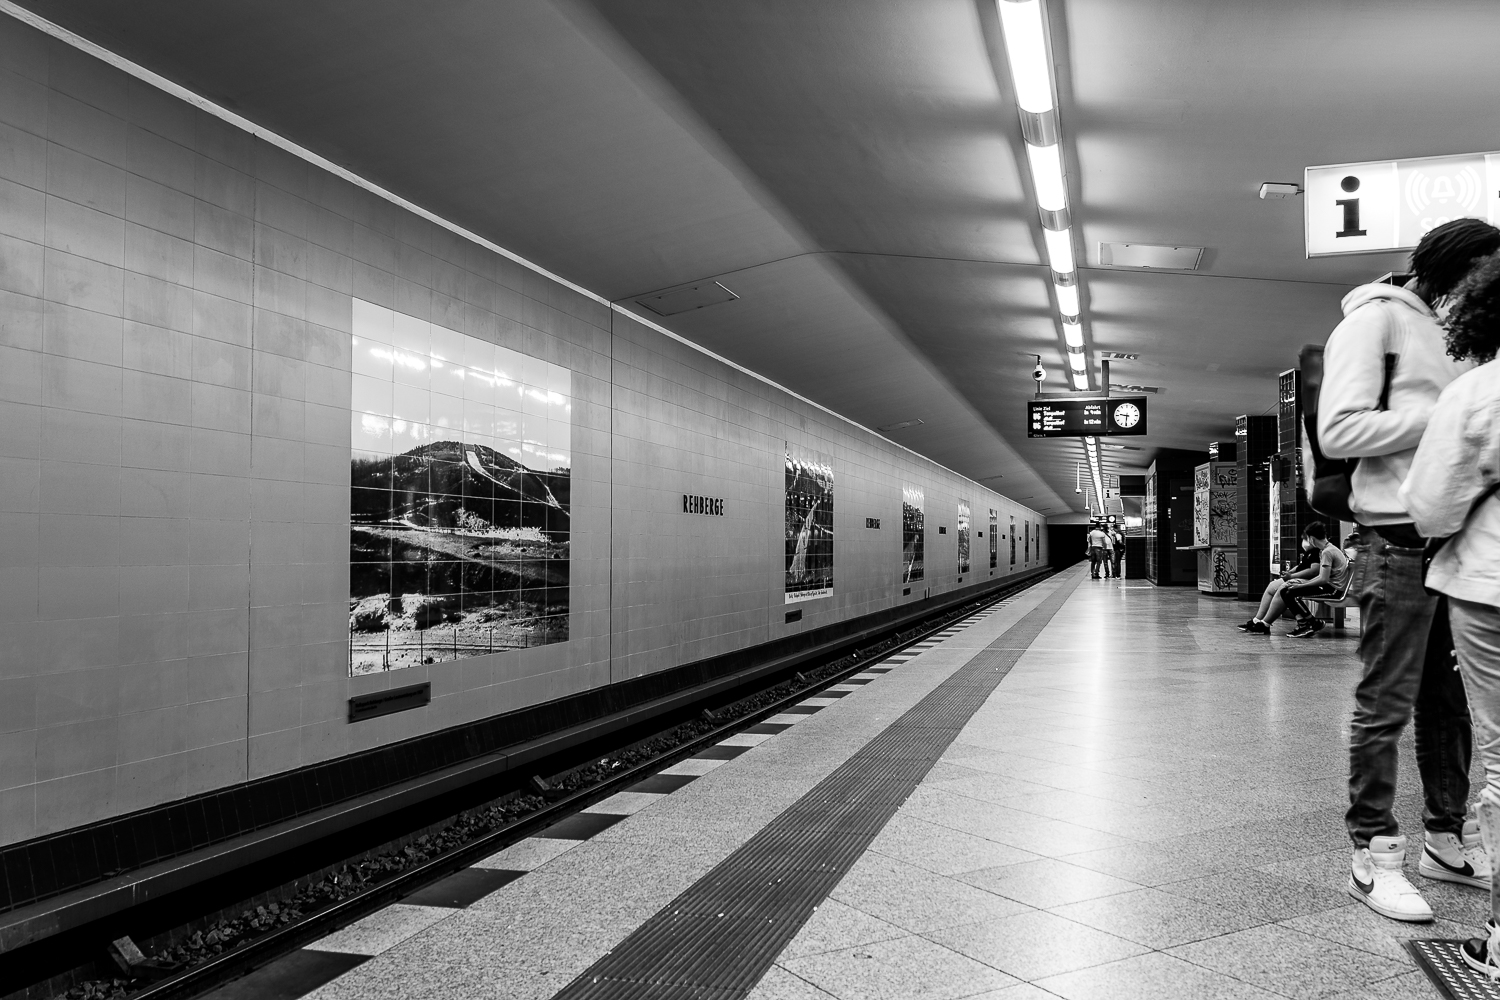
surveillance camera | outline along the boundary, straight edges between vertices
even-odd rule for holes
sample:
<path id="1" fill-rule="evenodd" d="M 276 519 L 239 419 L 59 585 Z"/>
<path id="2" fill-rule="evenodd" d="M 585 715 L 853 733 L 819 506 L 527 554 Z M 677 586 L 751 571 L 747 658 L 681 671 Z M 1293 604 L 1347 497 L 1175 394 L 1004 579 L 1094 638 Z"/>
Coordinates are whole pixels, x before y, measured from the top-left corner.
<path id="1" fill-rule="evenodd" d="M 1047 373 L 1045 368 L 1039 364 L 1033 368 L 1031 375 L 1034 381 L 1041 383 L 1046 379 Z"/>

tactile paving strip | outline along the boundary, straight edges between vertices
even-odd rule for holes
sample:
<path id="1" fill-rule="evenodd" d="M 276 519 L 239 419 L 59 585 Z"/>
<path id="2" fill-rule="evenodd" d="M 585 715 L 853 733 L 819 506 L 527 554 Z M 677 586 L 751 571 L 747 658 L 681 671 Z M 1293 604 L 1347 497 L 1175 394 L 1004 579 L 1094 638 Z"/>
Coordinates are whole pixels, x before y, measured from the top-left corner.
<path id="1" fill-rule="evenodd" d="M 1470 968 L 1460 955 L 1461 940 L 1445 939 L 1407 940 L 1406 947 L 1438 991 L 1448 1000 L 1500 1000 L 1500 982 L 1494 981 Z"/>
<path id="2" fill-rule="evenodd" d="M 993 644 L 972 658 L 836 770 L 561 991 L 554 1000 L 675 1000 L 679 998 L 738 1000 L 754 988 L 783 949 L 864 851 L 1081 581 L 1052 593 Z"/>

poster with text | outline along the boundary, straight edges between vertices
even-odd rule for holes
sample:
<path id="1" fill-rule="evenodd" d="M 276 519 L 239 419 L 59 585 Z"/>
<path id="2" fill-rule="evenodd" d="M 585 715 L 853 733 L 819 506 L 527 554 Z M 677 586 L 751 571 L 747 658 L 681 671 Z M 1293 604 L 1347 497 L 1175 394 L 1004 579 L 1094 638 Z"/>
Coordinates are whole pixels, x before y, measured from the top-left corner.
<path id="1" fill-rule="evenodd" d="M 994 509 L 989 509 L 989 568 L 992 570 L 997 568 L 998 562 L 998 511 Z"/>
<path id="2" fill-rule="evenodd" d="M 786 546 L 785 603 L 832 596 L 834 583 L 834 476 L 831 460 L 824 455 L 787 443 L 785 481 L 785 542 Z"/>
<path id="3" fill-rule="evenodd" d="M 569 636 L 569 590 L 572 374 L 568 369 L 356 299 L 353 316 L 350 538 L 350 672 L 364 674 L 566 641 Z"/>
<path id="4" fill-rule="evenodd" d="M 1012 569 L 1016 564 L 1016 543 L 1015 518 L 1013 514 L 1010 518 L 1009 541 L 1009 564 Z"/>
<path id="5" fill-rule="evenodd" d="M 903 486 L 902 540 L 902 582 L 906 584 L 923 580 L 924 576 L 925 519 L 924 506 L 924 490 L 917 486 Z"/>
<path id="6" fill-rule="evenodd" d="M 970 572 L 971 558 L 971 510 L 968 500 L 958 500 L 957 531 L 958 573 L 962 575 Z"/>

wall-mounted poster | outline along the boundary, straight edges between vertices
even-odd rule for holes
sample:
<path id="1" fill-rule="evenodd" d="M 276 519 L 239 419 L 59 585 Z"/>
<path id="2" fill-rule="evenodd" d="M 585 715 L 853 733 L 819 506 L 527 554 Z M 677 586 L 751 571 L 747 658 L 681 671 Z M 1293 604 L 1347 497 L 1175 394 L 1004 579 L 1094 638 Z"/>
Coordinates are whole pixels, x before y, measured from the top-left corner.
<path id="1" fill-rule="evenodd" d="M 350 672 L 363 674 L 565 641 L 569 638 L 571 373 L 568 369 L 356 299 L 353 305 L 353 345 L 350 532 Z"/>
<path id="2" fill-rule="evenodd" d="M 925 518 L 924 501 L 924 490 L 917 486 L 903 486 L 903 555 L 902 582 L 907 584 L 924 579 Z"/>
<path id="3" fill-rule="evenodd" d="M 834 478 L 831 460 L 825 456 L 787 443 L 785 481 L 785 539 L 786 545 L 785 602 L 790 603 L 833 595 L 834 580 Z"/>
<path id="4" fill-rule="evenodd" d="M 998 511 L 990 508 L 989 515 L 989 567 L 992 570 L 998 567 Z"/>
<path id="5" fill-rule="evenodd" d="M 1024 555 L 1026 562 L 1030 561 L 1031 540 L 1030 527 L 1030 522 L 1026 522 L 1024 526 L 1025 536 Z"/>
<path id="6" fill-rule="evenodd" d="M 970 527 L 971 512 L 968 500 L 958 500 L 957 529 L 958 571 L 960 575 L 969 573 L 971 564 Z"/>
<path id="7" fill-rule="evenodd" d="M 1016 564 L 1016 542 L 1015 521 L 1014 515 L 1010 515 L 1009 542 L 1009 563 L 1011 568 L 1014 568 Z"/>

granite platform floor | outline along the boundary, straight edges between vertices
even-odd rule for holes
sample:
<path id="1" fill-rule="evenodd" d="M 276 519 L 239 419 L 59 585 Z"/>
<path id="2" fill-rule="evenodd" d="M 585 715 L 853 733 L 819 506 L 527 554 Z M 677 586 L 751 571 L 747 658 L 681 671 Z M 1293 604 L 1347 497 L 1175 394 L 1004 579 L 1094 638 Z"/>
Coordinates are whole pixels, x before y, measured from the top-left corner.
<path id="1" fill-rule="evenodd" d="M 1480 924 L 1486 907 L 1482 892 L 1415 877 L 1440 919 L 1427 926 L 1390 922 L 1350 899 L 1345 890 L 1349 848 L 1343 825 L 1350 693 L 1358 673 L 1356 634 L 1327 631 L 1309 639 L 1245 636 L 1232 627 L 1248 615 L 1245 604 L 1132 580 L 1090 580 L 1080 565 L 949 632 L 572 818 L 223 990 L 217 1000 L 239 997 L 398 998 L 550 998 L 565 988 L 973 658 L 1005 644 L 1006 632 L 1054 596 L 1063 602 L 894 815 L 786 944 L 749 996 L 751 1000 L 1259 998 L 1426 998 L 1438 995 L 1401 947 L 1405 937 L 1461 937 Z M 1420 808 L 1408 733 L 1398 798 L 1402 824 L 1420 845 Z"/>

